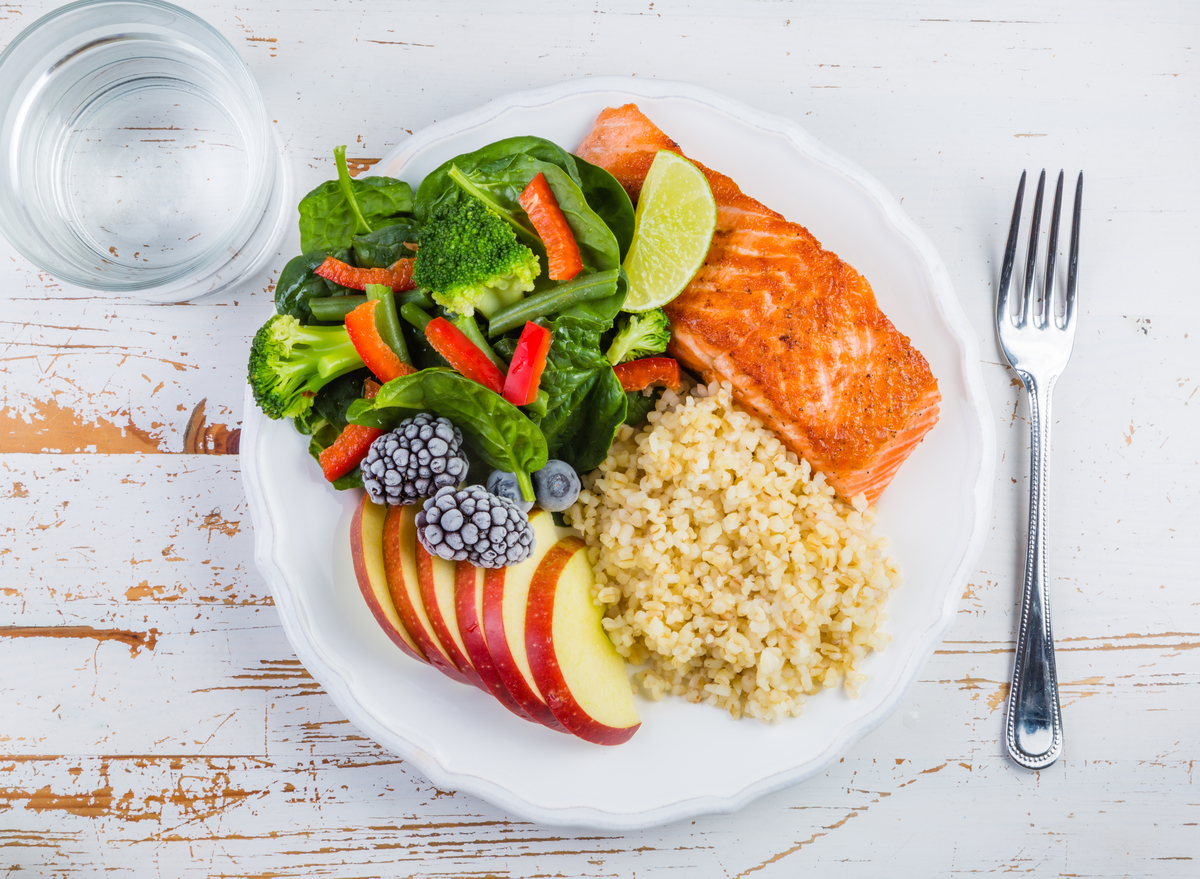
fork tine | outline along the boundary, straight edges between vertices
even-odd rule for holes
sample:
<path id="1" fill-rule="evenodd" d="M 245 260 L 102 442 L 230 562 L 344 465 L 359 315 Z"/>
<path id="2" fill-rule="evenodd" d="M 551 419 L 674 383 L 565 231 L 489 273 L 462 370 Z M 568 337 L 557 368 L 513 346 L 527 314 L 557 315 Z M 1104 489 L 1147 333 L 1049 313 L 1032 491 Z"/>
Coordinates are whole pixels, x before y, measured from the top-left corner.
<path id="1" fill-rule="evenodd" d="M 1002 267 L 997 293 L 996 308 L 996 321 L 999 328 L 1002 320 L 1011 320 L 1009 313 L 1009 291 L 1017 244 L 1020 218 L 1026 175 L 1024 170 L 1020 179 L 1015 201 Z"/>
<path id="2" fill-rule="evenodd" d="M 1078 176 L 1075 193 L 1072 225 L 1068 263 L 1068 277 L 1062 328 L 1067 330 L 1071 327 L 1075 310 L 1078 274 L 1079 241 L 1083 182 L 1082 170 Z"/>
<path id="3" fill-rule="evenodd" d="M 1049 235 L 1045 277 L 1041 306 L 1035 318 L 1036 325 L 1040 328 L 1045 328 L 1054 317 L 1055 307 L 1054 298 L 1058 236 L 1061 213 L 1064 173 L 1061 169 L 1058 178 L 1053 206 Z"/>
<path id="4" fill-rule="evenodd" d="M 1032 290 L 1035 282 L 1037 250 L 1044 191 L 1045 170 L 1043 169 L 1040 175 L 1031 217 L 1030 234 L 1023 285 L 1023 294 L 1018 325 L 1022 327 L 1027 324 L 1031 309 Z"/>

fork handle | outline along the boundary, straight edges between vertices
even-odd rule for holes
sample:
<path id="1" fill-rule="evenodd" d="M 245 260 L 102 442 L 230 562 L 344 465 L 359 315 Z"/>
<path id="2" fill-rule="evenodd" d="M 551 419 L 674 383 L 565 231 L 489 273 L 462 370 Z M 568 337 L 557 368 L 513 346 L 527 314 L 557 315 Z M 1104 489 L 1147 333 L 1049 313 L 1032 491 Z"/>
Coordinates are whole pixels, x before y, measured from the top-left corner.
<path id="1" fill-rule="evenodd" d="M 1051 765 L 1062 753 L 1063 735 L 1050 614 L 1050 602 L 1046 547 L 1047 461 L 1050 439 L 1050 405 L 1054 379 L 1041 384 L 1029 374 L 1020 372 L 1029 396 L 1031 435 L 1031 457 L 1029 507 L 1029 529 L 1026 553 L 1021 617 L 1008 705 L 1006 732 L 1007 751 L 1013 761 L 1027 769 L 1040 769 Z"/>

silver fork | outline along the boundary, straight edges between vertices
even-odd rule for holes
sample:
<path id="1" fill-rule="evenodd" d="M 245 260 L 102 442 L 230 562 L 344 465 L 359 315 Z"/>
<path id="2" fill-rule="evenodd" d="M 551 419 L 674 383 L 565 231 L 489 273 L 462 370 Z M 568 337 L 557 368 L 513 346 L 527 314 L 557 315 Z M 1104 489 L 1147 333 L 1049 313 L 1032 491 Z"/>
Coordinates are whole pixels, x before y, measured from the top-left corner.
<path id="1" fill-rule="evenodd" d="M 1083 174 L 1079 174 L 1075 191 L 1066 290 L 1060 313 L 1055 291 L 1058 232 L 1062 204 L 1063 172 L 1058 177 L 1049 233 L 1045 278 L 1041 296 L 1035 290 L 1037 251 L 1046 170 L 1041 171 L 1032 216 L 1019 313 L 1010 314 L 1009 291 L 1015 258 L 1026 175 L 1021 174 L 998 288 L 995 318 L 1000 347 L 1025 386 L 1029 399 L 1031 443 L 1029 514 L 1021 619 L 1007 709 L 1006 744 L 1010 759 L 1027 769 L 1040 769 L 1051 765 L 1062 753 L 1063 735 L 1051 624 L 1046 544 L 1047 477 L 1050 442 L 1050 405 L 1054 385 L 1068 363 L 1074 339 Z"/>

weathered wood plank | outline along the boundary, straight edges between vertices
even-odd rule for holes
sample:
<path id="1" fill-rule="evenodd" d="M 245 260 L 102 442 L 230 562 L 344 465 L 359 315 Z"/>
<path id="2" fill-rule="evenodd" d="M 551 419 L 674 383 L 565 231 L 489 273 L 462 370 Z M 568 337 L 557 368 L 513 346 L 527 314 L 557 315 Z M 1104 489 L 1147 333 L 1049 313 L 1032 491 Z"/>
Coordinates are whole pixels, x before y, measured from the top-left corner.
<path id="1" fill-rule="evenodd" d="M 980 339 L 999 442 L 994 532 L 965 591 L 957 623 L 898 712 L 823 776 L 727 815 L 634 834 L 568 833 L 526 825 L 471 797 L 437 790 L 355 730 L 294 658 L 255 569 L 235 457 L 197 455 L 236 450 L 246 342 L 268 312 L 273 279 L 297 245 L 294 231 L 261 277 L 210 305 L 159 307 L 61 286 L 0 246 L 0 578 L 0 872 L 42 875 L 279 876 L 788 876 L 827 864 L 840 876 L 954 876 L 981 871 L 1083 876 L 1193 876 L 1199 853 L 1193 771 L 1200 710 L 1200 607 L 1190 575 L 1190 535 L 1198 529 L 1194 335 L 1200 310 L 1184 260 L 1200 232 L 1200 175 L 1195 174 L 1195 56 L 1200 20 L 1195 4 L 1162 2 L 1127 5 L 932 2 L 906 10 L 878 2 L 789 5 L 625 1 L 595 6 L 342 0 L 319 7 L 187 4 L 231 39 L 251 66 L 289 151 L 298 194 L 331 175 L 330 147 L 348 141 L 352 158 L 380 156 L 410 133 L 509 91 L 614 72 L 693 81 L 790 118 L 872 171 L 935 241 Z M 1014 770 L 998 748 L 1010 664 L 1024 521 L 1027 445 L 1024 408 L 990 336 L 992 288 L 1017 172 L 1044 166 L 1087 171 L 1081 335 L 1056 399 L 1051 524 L 1056 629 L 1068 743 L 1061 763 L 1037 775 Z M 57 2 L 28 0 L 0 6 L 0 45 Z M 496 46 L 520 45 L 536 32 L 539 51 L 496 54 Z M 845 256 L 857 245 L 813 231 Z"/>

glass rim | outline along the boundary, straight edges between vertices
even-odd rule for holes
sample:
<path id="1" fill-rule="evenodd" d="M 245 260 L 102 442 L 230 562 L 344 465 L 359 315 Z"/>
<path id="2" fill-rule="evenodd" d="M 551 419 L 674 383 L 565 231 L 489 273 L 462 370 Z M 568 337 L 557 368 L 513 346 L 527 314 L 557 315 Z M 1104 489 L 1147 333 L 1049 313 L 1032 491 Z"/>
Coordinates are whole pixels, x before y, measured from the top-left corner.
<path id="1" fill-rule="evenodd" d="M 236 259 L 261 224 L 269 220 L 273 191 L 279 186 L 282 160 L 282 145 L 276 131 L 271 127 L 262 93 L 251 70 L 230 41 L 211 24 L 190 11 L 165 0 L 75 0 L 37 18 L 18 33 L 0 54 L 0 80 L 15 83 L 11 88 L 0 88 L 0 125 L 28 94 L 22 91 L 21 82 L 36 69 L 36 63 L 23 63 L 14 73 L 5 72 L 24 47 L 54 24 L 106 6 L 119 13 L 103 26 L 116 35 L 128 30 L 129 22 L 119 15 L 120 8 L 152 10 L 184 19 L 183 25 L 155 24 L 167 31 L 176 31 L 187 43 L 197 39 L 186 30 L 190 25 L 214 40 L 227 57 L 217 58 L 202 44 L 193 47 L 218 63 L 243 94 L 250 108 L 245 120 L 253 127 L 246 132 L 262 146 L 255 161 L 246 161 L 250 182 L 235 220 L 229 224 L 226 234 L 203 252 L 171 271 L 142 280 L 103 276 L 103 272 L 85 273 L 41 257 L 32 237 L 12 213 L 0 208 L 0 233 L 21 256 L 61 281 L 87 289 L 122 294 L 140 294 L 154 299 L 170 290 L 182 291 L 220 273 L 222 268 Z M 0 138 L 0 169 L 17 153 L 8 138 Z M 63 46 L 66 53 L 80 48 Z"/>

